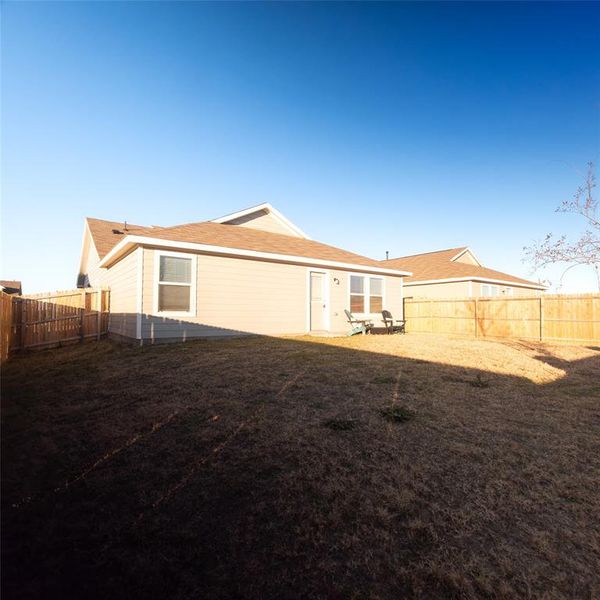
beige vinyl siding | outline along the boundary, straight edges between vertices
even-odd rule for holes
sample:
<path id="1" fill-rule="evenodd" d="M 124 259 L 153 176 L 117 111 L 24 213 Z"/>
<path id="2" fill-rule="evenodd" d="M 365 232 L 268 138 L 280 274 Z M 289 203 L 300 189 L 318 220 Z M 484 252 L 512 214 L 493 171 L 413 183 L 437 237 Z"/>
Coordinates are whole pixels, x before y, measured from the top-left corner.
<path id="1" fill-rule="evenodd" d="M 138 248 L 106 271 L 105 284 L 111 289 L 110 304 L 109 332 L 132 338 L 136 338 L 137 309 L 138 253 L 143 252 L 143 248 Z"/>
<path id="2" fill-rule="evenodd" d="M 452 282 L 433 284 L 428 284 L 409 286 L 405 284 L 404 291 L 404 296 L 417 298 L 422 297 L 438 298 L 465 297 L 471 296 L 469 282 L 464 281 L 462 282 Z"/>
<path id="3" fill-rule="evenodd" d="M 242 226 L 256 229 L 264 231 L 292 236 L 299 237 L 296 233 L 284 225 L 270 213 L 264 210 L 262 210 L 227 222 L 228 225 Z"/>
<path id="4" fill-rule="evenodd" d="M 147 249 L 144 259 L 144 272 L 142 337 L 152 339 L 180 339 L 224 335 L 237 335 L 244 333 L 273 335 L 282 334 L 300 334 L 306 332 L 306 268 L 300 266 L 198 254 L 197 259 L 197 301 L 196 316 L 174 317 L 153 315 L 155 287 L 154 280 L 154 263 L 159 251 Z"/>
<path id="5" fill-rule="evenodd" d="M 467 251 L 454 261 L 456 262 L 473 265 L 479 265 L 478 261 L 475 258 L 470 251 Z"/>
<path id="6" fill-rule="evenodd" d="M 100 287 L 105 285 L 106 274 L 106 270 L 102 269 L 98 266 L 100 261 L 99 256 L 88 232 L 86 232 L 86 238 L 84 242 L 81 272 L 78 278 L 78 285 L 81 287 Z"/>
<path id="7" fill-rule="evenodd" d="M 542 290 L 529 288 L 517 287 L 511 286 L 513 291 L 513 296 L 538 296 L 542 294 Z"/>
<path id="8" fill-rule="evenodd" d="M 501 296 L 507 295 L 518 296 L 535 296 L 540 295 L 541 291 L 536 289 L 498 284 L 488 284 L 498 287 L 498 294 Z M 473 296 L 482 297 L 481 285 L 489 285 L 487 284 L 478 282 L 472 282 Z M 506 290 L 512 290 L 512 294 Z"/>
<path id="9" fill-rule="evenodd" d="M 349 272 L 237 258 L 198 254 L 196 266 L 197 284 L 195 316 L 178 317 L 154 314 L 154 296 L 156 292 L 154 263 L 161 250 L 147 248 L 144 253 L 142 337 L 147 340 L 178 339 L 246 334 L 281 335 L 305 334 L 308 330 L 308 285 L 310 271 L 326 272 L 329 289 L 328 315 L 331 333 L 346 333 L 349 328 L 344 312 L 349 306 Z M 384 307 L 391 311 L 395 318 L 402 318 L 402 290 L 401 277 L 384 277 Z M 378 327 L 382 325 L 380 312 L 371 316 Z"/>
<path id="10" fill-rule="evenodd" d="M 481 297 L 481 286 L 487 284 L 476 281 L 463 281 L 459 282 L 449 282 L 443 283 L 405 286 L 404 291 L 405 297 L 411 297 L 418 298 L 422 297 L 437 298 L 452 298 L 475 297 Z M 489 284 L 498 286 L 500 296 L 502 290 L 512 289 L 512 296 L 523 296 L 540 295 L 540 290 L 507 285 L 495 284 Z"/>
<path id="11" fill-rule="evenodd" d="M 389 310 L 395 319 L 403 319 L 403 296 L 404 292 L 403 281 L 402 277 L 386 277 L 385 284 L 386 288 L 384 300 L 384 309 Z M 380 321 L 376 326 L 380 326 L 384 324 Z M 381 315 L 379 315 L 379 319 L 381 320 Z"/>

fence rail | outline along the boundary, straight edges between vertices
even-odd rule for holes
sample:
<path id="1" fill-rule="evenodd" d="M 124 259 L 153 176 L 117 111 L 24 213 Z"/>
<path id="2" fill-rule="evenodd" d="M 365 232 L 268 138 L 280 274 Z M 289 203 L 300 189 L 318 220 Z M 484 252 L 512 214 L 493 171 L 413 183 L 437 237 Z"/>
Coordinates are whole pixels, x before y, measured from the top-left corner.
<path id="1" fill-rule="evenodd" d="M 98 339 L 107 333 L 110 295 L 108 290 L 87 288 L 42 294 L 20 296 L 1 294 L 0 316 L 2 325 L 0 357 L 3 362 L 11 352 L 23 349 L 52 347 L 64 343 L 94 338 Z"/>
<path id="2" fill-rule="evenodd" d="M 532 297 L 470 298 L 433 299 L 425 298 L 405 299 L 404 311 L 408 332 L 429 333 L 442 333 L 485 338 L 514 338 L 544 341 L 562 341 L 574 343 L 600 342 L 600 294 L 581 294 L 577 295 L 548 295 Z"/>

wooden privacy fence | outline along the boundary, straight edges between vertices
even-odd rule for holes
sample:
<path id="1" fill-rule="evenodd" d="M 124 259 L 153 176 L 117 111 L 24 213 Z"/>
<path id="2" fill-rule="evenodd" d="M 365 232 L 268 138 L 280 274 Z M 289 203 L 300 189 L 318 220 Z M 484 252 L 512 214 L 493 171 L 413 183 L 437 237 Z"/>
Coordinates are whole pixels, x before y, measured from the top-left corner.
<path id="1" fill-rule="evenodd" d="M 405 299 L 404 308 L 407 332 L 443 333 L 485 338 L 517 338 L 544 341 L 563 341 L 575 343 L 600 342 L 600 294 L 582 294 L 578 295 L 547 295 L 531 297 L 473 298 L 432 299 Z"/>
<path id="2" fill-rule="evenodd" d="M 3 362 L 10 352 L 21 349 L 50 347 L 64 343 L 94 338 L 98 339 L 108 331 L 109 291 L 104 289 L 92 289 L 88 288 L 53 293 L 22 296 L 8 295 L 2 292 L 1 301 L 1 323 L 2 327 L 1 342 L 1 357 Z"/>

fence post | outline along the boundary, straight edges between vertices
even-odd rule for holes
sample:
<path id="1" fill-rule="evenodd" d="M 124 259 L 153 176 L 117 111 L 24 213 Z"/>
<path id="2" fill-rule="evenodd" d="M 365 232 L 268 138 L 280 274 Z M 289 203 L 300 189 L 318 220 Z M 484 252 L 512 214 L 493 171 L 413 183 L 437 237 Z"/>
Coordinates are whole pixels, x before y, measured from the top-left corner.
<path id="1" fill-rule="evenodd" d="M 102 290 L 98 289 L 95 293 L 96 293 L 97 303 L 97 340 L 99 341 L 101 337 L 102 314 L 103 294 Z"/>
<path id="2" fill-rule="evenodd" d="M 478 323 L 478 299 L 477 296 L 474 300 L 474 307 L 475 305 L 474 314 L 475 332 L 475 336 L 477 339 L 478 335 L 478 328 L 479 330 Z"/>
<path id="3" fill-rule="evenodd" d="M 19 348 L 24 350 L 26 339 L 26 311 L 27 301 L 22 299 L 20 302 L 20 320 L 19 343 Z"/>
<path id="4" fill-rule="evenodd" d="M 405 331 L 406 329 L 406 298 L 403 294 L 402 297 L 402 313 L 401 317 L 404 321 L 405 325 Z"/>
<path id="5" fill-rule="evenodd" d="M 539 303 L 539 322 L 540 326 L 539 329 L 539 333 L 540 341 L 543 341 L 543 328 L 544 324 L 543 311 L 543 299 L 541 295 L 540 294 Z"/>
<path id="6" fill-rule="evenodd" d="M 83 342 L 84 340 L 84 323 L 85 317 L 86 295 L 86 290 L 84 287 L 81 294 L 81 302 L 82 306 L 80 309 L 80 341 Z"/>

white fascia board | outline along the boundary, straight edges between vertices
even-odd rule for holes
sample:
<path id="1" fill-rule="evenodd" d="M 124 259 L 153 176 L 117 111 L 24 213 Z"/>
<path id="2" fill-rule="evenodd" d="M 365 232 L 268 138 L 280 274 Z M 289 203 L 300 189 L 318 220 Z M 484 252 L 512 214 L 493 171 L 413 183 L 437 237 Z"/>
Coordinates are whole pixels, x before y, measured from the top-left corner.
<path id="1" fill-rule="evenodd" d="M 280 212 L 269 203 L 264 203 L 211 220 L 211 222 L 222 224 L 251 214 L 263 210 L 274 215 L 277 220 L 284 226 L 297 235 L 306 239 L 311 239 L 302 230 L 289 220 Z"/>
<path id="2" fill-rule="evenodd" d="M 99 266 L 105 269 L 136 245 L 145 245 L 169 249 L 193 251 L 210 254 L 215 254 L 281 262 L 294 263 L 308 265 L 323 266 L 370 273 L 376 273 L 400 277 L 411 276 L 411 272 L 366 265 L 333 261 L 289 255 L 232 248 L 198 243 L 173 241 L 143 236 L 127 235 L 100 261 Z"/>
<path id="3" fill-rule="evenodd" d="M 451 262 L 454 262 L 464 254 L 468 252 L 471 254 L 471 255 L 475 260 L 479 266 L 483 266 L 482 265 L 479 260 L 473 252 L 469 247 L 466 247 L 466 248 L 457 254 L 457 255 L 450 259 Z"/>
<path id="4" fill-rule="evenodd" d="M 404 282 L 404 286 L 414 286 L 432 284 L 469 281 L 474 281 L 486 283 L 498 284 L 511 286 L 544 290 L 548 289 L 548 286 L 533 283 L 529 284 L 515 282 L 511 281 L 473 276 L 475 277 L 465 277 L 453 278 L 437 279 L 417 281 L 412 282 L 408 281 Z"/>

